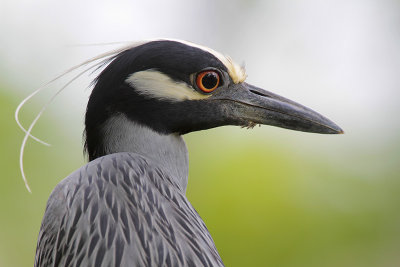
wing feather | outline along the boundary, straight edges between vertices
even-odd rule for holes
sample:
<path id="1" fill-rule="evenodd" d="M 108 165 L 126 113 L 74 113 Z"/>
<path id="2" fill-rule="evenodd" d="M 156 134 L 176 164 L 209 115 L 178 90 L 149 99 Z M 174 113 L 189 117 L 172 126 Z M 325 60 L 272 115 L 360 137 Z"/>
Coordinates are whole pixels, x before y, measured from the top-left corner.
<path id="1" fill-rule="evenodd" d="M 184 193 L 174 180 L 149 160 L 134 153 L 116 153 L 94 160 L 75 172 L 58 184 L 49 198 L 39 234 L 35 263 L 36 267 L 61 266 L 199 266 L 224 266 L 216 249 L 213 241 L 204 223 L 186 198 Z"/>

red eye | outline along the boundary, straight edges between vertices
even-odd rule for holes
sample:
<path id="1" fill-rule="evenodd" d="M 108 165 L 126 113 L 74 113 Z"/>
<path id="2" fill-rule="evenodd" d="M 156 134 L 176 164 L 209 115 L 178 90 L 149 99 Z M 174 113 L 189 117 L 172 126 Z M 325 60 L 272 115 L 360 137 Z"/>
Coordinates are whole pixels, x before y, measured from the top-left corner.
<path id="1" fill-rule="evenodd" d="M 206 93 L 209 93 L 213 91 L 219 86 L 220 82 L 220 77 L 218 72 L 210 70 L 211 71 L 203 71 L 199 73 L 198 74 L 196 78 L 196 84 L 199 89 Z"/>

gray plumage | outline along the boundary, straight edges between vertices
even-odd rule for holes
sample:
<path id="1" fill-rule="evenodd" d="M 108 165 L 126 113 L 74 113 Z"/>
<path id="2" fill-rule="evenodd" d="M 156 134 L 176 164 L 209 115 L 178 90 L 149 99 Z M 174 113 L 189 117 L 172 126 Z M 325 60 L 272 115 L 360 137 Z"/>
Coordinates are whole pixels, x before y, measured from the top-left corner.
<path id="1" fill-rule="evenodd" d="M 158 166 L 155 162 L 135 153 L 116 153 L 96 159 L 69 176 L 56 187 L 50 197 L 42 224 L 39 236 L 35 263 L 36 267 L 53 266 L 224 266 L 204 223 L 187 199 L 181 186 Z"/>
<path id="2" fill-rule="evenodd" d="M 244 82 L 247 77 L 244 70 L 230 59 L 210 49 L 183 41 L 169 40 L 157 40 L 130 46 L 114 55 L 107 66 L 97 78 L 88 103 L 85 120 L 85 145 L 90 162 L 59 183 L 49 198 L 38 238 L 35 262 L 36 267 L 94 266 L 98 267 L 141 266 L 224 266 L 205 224 L 185 196 L 188 179 L 188 153 L 181 135 L 191 132 L 226 125 L 236 125 L 244 127 L 251 127 L 257 124 L 267 124 L 295 130 L 331 134 L 342 133 L 340 127 L 316 112 L 292 101 Z"/>

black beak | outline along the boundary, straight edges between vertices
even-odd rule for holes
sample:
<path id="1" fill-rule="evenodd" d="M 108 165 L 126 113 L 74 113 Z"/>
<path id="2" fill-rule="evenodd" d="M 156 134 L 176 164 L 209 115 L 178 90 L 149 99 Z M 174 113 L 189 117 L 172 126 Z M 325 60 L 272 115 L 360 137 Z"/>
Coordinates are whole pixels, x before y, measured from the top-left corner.
<path id="1" fill-rule="evenodd" d="M 216 100 L 222 101 L 226 111 L 225 116 L 230 120 L 238 124 L 245 126 L 253 126 L 256 124 L 262 124 L 275 126 L 300 131 L 327 134 L 340 134 L 344 131 L 333 122 L 316 112 L 295 102 L 275 94 L 246 83 L 240 83 L 228 87 L 215 94 L 212 98 Z"/>

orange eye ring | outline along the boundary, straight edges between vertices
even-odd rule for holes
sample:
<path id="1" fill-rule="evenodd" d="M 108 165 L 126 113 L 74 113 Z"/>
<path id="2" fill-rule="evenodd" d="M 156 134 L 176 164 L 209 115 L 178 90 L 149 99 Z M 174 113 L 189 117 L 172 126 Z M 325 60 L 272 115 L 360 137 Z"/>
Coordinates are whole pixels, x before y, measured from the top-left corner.
<path id="1" fill-rule="evenodd" d="M 209 70 L 207 71 L 203 71 L 198 74 L 196 78 L 196 84 L 198 88 L 202 91 L 206 93 L 210 93 L 216 89 L 219 86 L 220 82 L 220 76 L 218 72 L 213 70 Z"/>

